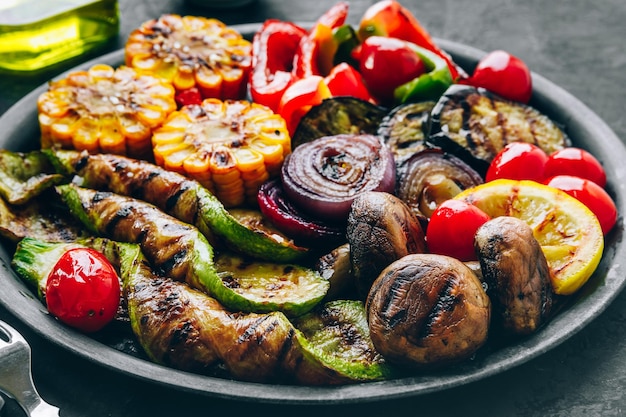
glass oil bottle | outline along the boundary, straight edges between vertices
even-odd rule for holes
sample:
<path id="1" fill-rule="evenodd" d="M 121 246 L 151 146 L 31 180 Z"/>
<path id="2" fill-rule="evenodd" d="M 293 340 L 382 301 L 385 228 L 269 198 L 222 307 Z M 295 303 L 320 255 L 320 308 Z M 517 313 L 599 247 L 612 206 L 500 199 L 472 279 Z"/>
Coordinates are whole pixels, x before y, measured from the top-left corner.
<path id="1" fill-rule="evenodd" d="M 25 72 L 38 70 L 79 55 L 103 44 L 119 33 L 119 12 L 117 0 L 0 0 L 0 70 Z"/>

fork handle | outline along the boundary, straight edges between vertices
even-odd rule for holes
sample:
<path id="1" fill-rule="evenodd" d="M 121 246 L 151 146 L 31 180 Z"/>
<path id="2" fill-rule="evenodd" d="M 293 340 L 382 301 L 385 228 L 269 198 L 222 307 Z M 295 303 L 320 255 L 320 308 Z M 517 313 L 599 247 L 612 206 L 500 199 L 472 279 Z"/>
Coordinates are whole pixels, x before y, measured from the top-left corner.
<path id="1" fill-rule="evenodd" d="M 31 351 L 30 347 L 24 338 L 11 328 L 10 336 L 12 340 L 9 344 L 5 344 L 0 340 L 2 367 L 2 376 L 0 379 L 0 390 L 16 400 L 21 407 L 32 417 L 59 417 L 59 409 L 47 403 L 41 398 L 34 385 L 32 377 Z M 0 330 L 6 330 L 6 324 L 2 323 L 5 326 L 0 326 Z"/>

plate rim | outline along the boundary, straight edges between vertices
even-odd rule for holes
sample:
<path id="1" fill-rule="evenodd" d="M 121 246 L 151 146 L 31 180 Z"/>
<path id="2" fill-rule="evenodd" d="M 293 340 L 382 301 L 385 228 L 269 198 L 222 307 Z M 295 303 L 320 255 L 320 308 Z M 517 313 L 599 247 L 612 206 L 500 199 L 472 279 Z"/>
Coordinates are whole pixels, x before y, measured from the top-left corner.
<path id="1" fill-rule="evenodd" d="M 11 270 L 10 257 L 4 245 L 0 245 L 3 269 L 0 273 L 0 282 L 10 282 L 9 290 L 0 291 L 0 301 L 7 310 L 42 338 L 74 354 L 106 368 L 132 377 L 181 391 L 224 399 L 283 404 L 341 404 L 416 396 L 444 390 L 474 382 L 519 366 L 555 348 L 578 332 L 602 313 L 626 285 L 626 275 L 621 265 L 612 261 L 621 256 L 626 256 L 626 244 L 621 239 L 622 225 L 621 216 L 611 236 L 615 245 L 609 248 L 612 254 L 605 253 L 599 268 L 590 281 L 594 281 L 595 289 L 589 290 L 587 284 L 573 299 L 572 303 L 536 333 L 513 345 L 508 345 L 482 358 L 483 366 L 478 367 L 470 361 L 440 374 L 419 375 L 391 380 L 327 387 L 263 384 L 205 376 L 177 370 L 126 354 L 62 325 L 49 316 L 45 308 Z M 533 97 L 531 103 L 582 137 L 603 137 L 602 144 L 584 143 L 594 148 L 591 152 L 600 154 L 599 160 L 614 161 L 617 152 L 626 160 L 626 148 L 610 127 L 592 110 L 571 94 L 542 76 L 533 72 Z M 11 142 L 10 134 L 20 132 L 23 137 L 39 128 L 33 121 L 33 113 L 36 121 L 36 99 L 47 88 L 47 83 L 33 90 L 16 103 L 0 117 L 0 145 L 10 149 L 20 144 Z M 435 38 L 437 44 L 450 53 L 461 66 L 470 69 L 487 52 L 461 43 Z M 96 63 L 106 63 L 116 66 L 123 61 L 123 48 L 88 61 L 58 75 L 55 79 L 79 69 L 85 69 Z M 610 184 L 619 212 L 626 206 L 625 181 L 615 181 Z M 245 35 L 254 33 L 260 26 L 260 22 L 230 26 Z M 615 172 L 616 179 L 626 179 L 626 169 L 610 163 Z M 560 325 L 569 317 L 577 318 L 565 326 L 566 331 Z M 551 108 L 541 109 L 541 103 L 549 104 Z M 6 124 L 13 128 L 3 129 Z"/>

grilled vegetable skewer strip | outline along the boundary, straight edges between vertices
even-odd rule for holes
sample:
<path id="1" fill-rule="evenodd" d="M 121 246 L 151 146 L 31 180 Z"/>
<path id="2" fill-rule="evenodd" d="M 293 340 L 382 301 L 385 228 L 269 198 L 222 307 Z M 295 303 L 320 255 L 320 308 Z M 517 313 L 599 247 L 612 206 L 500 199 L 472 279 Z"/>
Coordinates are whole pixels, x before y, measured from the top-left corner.
<path id="1" fill-rule="evenodd" d="M 103 238 L 89 238 L 71 242 L 55 243 L 26 238 L 18 246 L 11 263 L 17 274 L 36 290 L 40 300 L 45 301 L 46 282 L 50 271 L 65 251 L 78 247 L 90 247 L 104 254 L 120 273 L 124 291 L 123 296 L 132 329 L 148 356 L 156 362 L 184 370 L 207 372 L 222 365 L 236 378 L 261 382 L 280 381 L 310 384 L 334 384 L 381 379 L 389 374 L 378 353 L 362 348 L 371 343 L 366 330 L 362 339 L 349 329 L 362 330 L 364 309 L 353 302 L 338 302 L 319 311 L 305 315 L 299 321 L 306 333 L 298 331 L 282 312 L 264 313 L 234 313 L 227 310 L 215 299 L 184 284 L 159 275 L 151 267 L 138 244 L 119 242 Z M 343 346 L 340 354 L 333 355 L 331 346 Z M 337 332 L 336 322 L 342 324 L 341 332 Z M 341 309 L 344 304 L 349 308 Z"/>
<path id="2" fill-rule="evenodd" d="M 247 314 L 229 312 L 216 300 L 181 283 L 157 276 L 150 269 L 139 248 L 123 247 L 121 272 L 132 328 L 148 355 L 157 362 L 189 371 L 208 371 L 222 363 L 234 378 L 262 382 L 278 381 L 320 385 L 383 379 L 387 374 L 381 371 L 380 356 L 373 354 L 378 362 L 369 364 L 360 351 L 343 352 L 343 356 L 333 357 L 323 353 L 323 346 L 317 346 L 316 340 L 308 340 L 280 311 L 264 314 L 251 313 Z M 348 347 L 351 333 L 338 335 L 343 339 L 342 345 Z"/>
<path id="3" fill-rule="evenodd" d="M 155 206 L 143 201 L 109 192 L 97 191 L 70 184 L 56 187 L 74 215 L 95 233 L 115 240 L 140 244 L 145 255 L 159 273 L 184 282 L 215 297 L 228 308 L 234 310 L 263 312 L 281 310 L 290 315 L 300 315 L 310 310 L 323 298 L 328 289 L 328 282 L 312 270 L 292 264 L 281 265 L 238 261 L 237 266 L 220 273 L 216 268 L 213 249 L 201 232 L 193 226 L 165 214 Z"/>
<path id="4" fill-rule="evenodd" d="M 100 192 L 68 184 L 56 188 L 74 216 L 81 220 L 85 226 L 95 234 L 104 236 L 119 241 L 139 244 L 150 261 L 157 270 L 177 280 L 185 282 L 196 288 L 210 290 L 212 281 L 218 278 L 213 263 L 213 249 L 202 234 L 194 227 L 165 214 L 155 206 L 127 197 L 108 192 Z"/>
<path id="5" fill-rule="evenodd" d="M 0 150 L 0 196 L 9 203 L 18 205 L 23 204 L 35 197 L 48 188 L 63 181 L 63 177 L 54 172 L 49 160 L 39 151 L 24 153 L 5 150 Z"/>
<path id="6" fill-rule="evenodd" d="M 99 189 L 106 189 L 115 193 L 134 197 L 156 205 L 164 211 L 182 221 L 196 226 L 214 243 L 213 235 L 230 248 L 257 258 L 281 262 L 290 262 L 299 258 L 306 252 L 305 248 L 296 246 L 286 239 L 276 240 L 275 236 L 257 232 L 243 225 L 229 213 L 219 200 L 205 188 L 195 181 L 147 162 L 110 154 L 89 154 L 85 152 L 47 150 L 46 152 L 59 171 L 68 174 L 76 174 L 83 177 L 83 186 Z"/>

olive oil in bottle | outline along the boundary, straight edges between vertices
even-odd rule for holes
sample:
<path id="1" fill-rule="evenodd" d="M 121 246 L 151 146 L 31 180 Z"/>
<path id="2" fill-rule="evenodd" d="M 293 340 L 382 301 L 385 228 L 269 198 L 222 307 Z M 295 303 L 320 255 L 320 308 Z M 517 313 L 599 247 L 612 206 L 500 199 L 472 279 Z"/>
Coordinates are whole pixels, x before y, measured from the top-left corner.
<path id="1" fill-rule="evenodd" d="M 11 71 L 35 71 L 84 53 L 104 43 L 119 33 L 119 13 L 117 0 L 0 0 L 0 69 Z"/>

